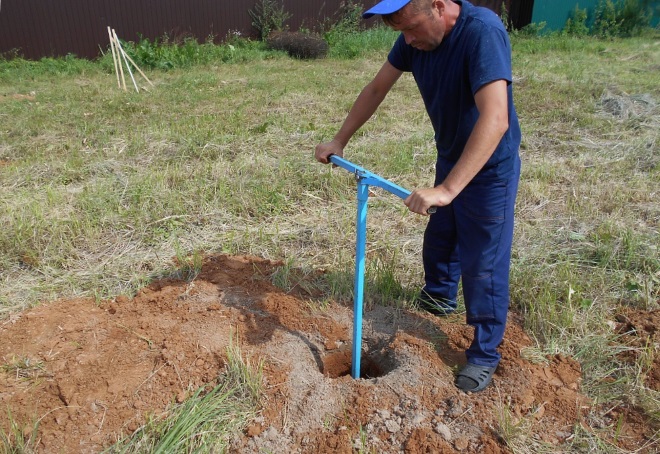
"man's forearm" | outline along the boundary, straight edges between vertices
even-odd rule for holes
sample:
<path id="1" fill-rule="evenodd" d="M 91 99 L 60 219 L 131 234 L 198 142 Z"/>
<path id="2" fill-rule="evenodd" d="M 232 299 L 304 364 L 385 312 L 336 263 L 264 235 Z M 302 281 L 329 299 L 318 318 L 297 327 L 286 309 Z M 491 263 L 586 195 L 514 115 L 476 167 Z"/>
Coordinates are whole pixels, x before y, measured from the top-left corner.
<path id="1" fill-rule="evenodd" d="M 503 123 L 495 121 L 489 121 L 481 117 L 476 124 L 461 156 L 451 171 L 442 184 L 453 197 L 457 196 L 469 183 L 485 165 L 493 154 L 504 134 L 508 128 L 508 123 Z"/>
<path id="2" fill-rule="evenodd" d="M 442 184 L 444 188 L 452 197 L 456 197 L 470 182 L 489 160 L 509 127 L 506 82 L 499 80 L 483 87 L 475 96 L 475 100 L 480 113 L 479 117 L 466 144 L 461 156 L 452 170 Z"/>
<path id="3" fill-rule="evenodd" d="M 408 198 L 404 200 L 405 205 L 412 211 L 423 215 L 427 215 L 429 208 L 433 206 L 439 207 L 449 205 L 484 166 L 493 153 L 506 130 L 506 126 L 496 122 L 492 122 L 487 118 L 481 117 L 475 126 L 463 153 L 449 174 L 441 184 L 433 188 L 425 188 L 414 190 Z"/>

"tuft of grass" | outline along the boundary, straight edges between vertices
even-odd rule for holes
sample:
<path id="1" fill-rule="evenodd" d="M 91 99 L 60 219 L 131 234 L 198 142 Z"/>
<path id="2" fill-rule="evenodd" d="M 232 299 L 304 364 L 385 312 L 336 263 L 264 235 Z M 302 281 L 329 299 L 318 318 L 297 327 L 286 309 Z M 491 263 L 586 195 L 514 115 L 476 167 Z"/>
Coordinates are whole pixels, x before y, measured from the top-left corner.
<path id="1" fill-rule="evenodd" d="M 245 403 L 252 408 L 256 408 L 259 404 L 262 396 L 263 374 L 263 360 L 259 360 L 255 363 L 249 356 L 243 353 L 238 345 L 238 340 L 230 341 L 230 344 L 227 349 L 227 361 L 226 370 L 224 374 L 225 380 L 236 385 L 238 390 L 237 395 L 241 401 Z"/>
<path id="2" fill-rule="evenodd" d="M 363 31 L 353 30 L 345 30 L 341 28 L 334 28 L 325 34 L 325 38 L 329 45 L 329 56 L 333 58 L 353 59 L 360 57 L 367 57 L 375 52 L 380 53 L 385 49 L 392 46 L 399 34 L 384 26 L 377 26 Z"/>
<path id="3" fill-rule="evenodd" d="M 283 265 L 276 267 L 270 277 L 272 284 L 287 293 L 294 291 L 302 292 L 310 296 L 315 296 L 321 294 L 327 294 L 327 286 L 325 277 L 315 269 L 311 268 L 306 269 L 296 264 L 296 262 L 293 258 L 289 258 Z"/>
<path id="4" fill-rule="evenodd" d="M 364 426 L 360 426 L 359 429 L 358 436 L 353 444 L 354 448 L 357 454 L 375 454 L 377 451 L 375 447 L 369 447 L 368 433 Z"/>
<path id="5" fill-rule="evenodd" d="M 15 420 L 9 409 L 7 409 L 7 414 L 10 427 L 6 430 L 0 430 L 0 452 L 4 454 L 33 454 L 38 452 L 37 447 L 39 443 L 38 428 L 38 421 L 31 424 L 25 425 Z"/>
<path id="6" fill-rule="evenodd" d="M 496 426 L 494 429 L 504 444 L 516 453 L 525 454 L 548 453 L 552 451 L 538 442 L 530 442 L 528 435 L 533 423 L 534 415 L 517 416 L 513 414 L 509 403 L 502 403 L 496 409 Z"/>
<path id="7" fill-rule="evenodd" d="M 198 276 L 202 269 L 204 255 L 203 251 L 195 250 L 190 254 L 185 253 L 182 249 L 180 244 L 176 243 L 175 246 L 176 256 L 175 260 L 178 267 L 174 273 L 172 273 L 174 277 L 190 282 L 194 280 Z"/>
<path id="8" fill-rule="evenodd" d="M 388 306 L 396 306 L 398 302 L 409 301 L 413 299 L 417 292 L 408 288 L 404 287 L 398 276 L 396 253 L 394 253 L 391 259 L 386 261 L 382 258 L 376 257 L 369 261 L 365 273 L 365 302 L 371 305 L 376 304 Z"/>
<path id="9" fill-rule="evenodd" d="M 52 375 L 46 370 L 43 361 L 33 360 L 28 357 L 18 357 L 14 356 L 9 362 L 0 366 L 0 370 L 15 377 L 15 379 L 31 382 L 43 377 L 48 377 Z"/>
<path id="10" fill-rule="evenodd" d="M 164 454 L 174 452 L 226 452 L 232 436 L 243 429 L 255 415 L 262 395 L 262 384 L 263 362 L 255 363 L 242 353 L 236 342 L 232 342 L 227 349 L 227 362 L 225 370 L 214 387 L 206 386 L 198 389 L 183 403 L 174 407 L 162 417 L 154 417 L 144 426 L 136 431 L 131 437 L 121 441 L 108 449 L 106 453 L 121 454 L 146 452 Z"/>

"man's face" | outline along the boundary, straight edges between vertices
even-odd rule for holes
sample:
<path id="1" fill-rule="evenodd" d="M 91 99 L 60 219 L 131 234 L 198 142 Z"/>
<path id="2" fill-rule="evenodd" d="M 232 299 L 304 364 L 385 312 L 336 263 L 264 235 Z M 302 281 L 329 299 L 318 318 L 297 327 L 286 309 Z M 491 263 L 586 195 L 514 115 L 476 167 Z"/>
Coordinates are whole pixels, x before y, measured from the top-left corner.
<path id="1" fill-rule="evenodd" d="M 395 16 L 391 26 L 395 30 L 401 32 L 404 36 L 406 43 L 422 51 L 432 51 L 440 45 L 444 37 L 446 28 L 443 15 L 444 11 L 444 4 L 442 0 L 433 3 L 433 7 L 430 11 L 426 12 L 411 13 L 408 5 L 401 9 Z"/>

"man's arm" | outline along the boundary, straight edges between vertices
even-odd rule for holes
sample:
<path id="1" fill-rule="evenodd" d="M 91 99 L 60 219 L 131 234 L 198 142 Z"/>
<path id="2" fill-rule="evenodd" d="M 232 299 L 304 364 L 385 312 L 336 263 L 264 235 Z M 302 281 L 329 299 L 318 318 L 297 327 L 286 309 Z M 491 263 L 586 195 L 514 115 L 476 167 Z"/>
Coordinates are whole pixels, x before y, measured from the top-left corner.
<path id="1" fill-rule="evenodd" d="M 334 137 L 332 141 L 317 145 L 315 153 L 315 158 L 320 162 L 328 164 L 328 157 L 333 154 L 343 157 L 343 150 L 354 133 L 371 117 L 402 73 L 402 72 L 386 61 L 372 81 L 366 86 L 363 89 L 357 98 L 342 125 L 340 129 Z"/>
<path id="2" fill-rule="evenodd" d="M 475 95 L 475 102 L 479 112 L 479 117 L 472 131 L 461 156 L 450 173 L 442 183 L 434 188 L 419 189 L 414 191 L 404 202 L 411 211 L 424 215 L 431 206 L 444 206 L 450 204 L 453 200 L 469 183 L 483 167 L 492 155 L 508 128 L 508 109 L 507 82 L 499 79 L 484 86 Z"/>

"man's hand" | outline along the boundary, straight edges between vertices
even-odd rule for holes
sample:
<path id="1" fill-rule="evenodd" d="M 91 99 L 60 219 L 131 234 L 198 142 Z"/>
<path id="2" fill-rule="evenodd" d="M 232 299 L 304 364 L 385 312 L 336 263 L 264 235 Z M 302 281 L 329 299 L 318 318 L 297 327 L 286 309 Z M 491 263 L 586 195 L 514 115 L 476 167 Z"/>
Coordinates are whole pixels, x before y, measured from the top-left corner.
<path id="1" fill-rule="evenodd" d="M 412 192 L 410 196 L 405 199 L 404 203 L 412 212 L 423 215 L 428 215 L 428 210 L 432 207 L 440 207 L 448 205 L 453 201 L 454 197 L 442 184 L 434 188 L 428 188 L 418 189 Z"/>
<path id="2" fill-rule="evenodd" d="M 329 142 L 319 144 L 316 146 L 315 155 L 316 160 L 327 165 L 330 161 L 329 160 L 330 155 L 336 155 L 343 158 L 343 145 L 336 139 Z"/>

